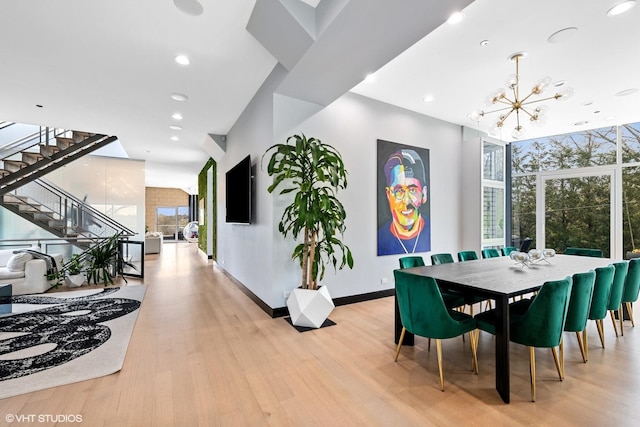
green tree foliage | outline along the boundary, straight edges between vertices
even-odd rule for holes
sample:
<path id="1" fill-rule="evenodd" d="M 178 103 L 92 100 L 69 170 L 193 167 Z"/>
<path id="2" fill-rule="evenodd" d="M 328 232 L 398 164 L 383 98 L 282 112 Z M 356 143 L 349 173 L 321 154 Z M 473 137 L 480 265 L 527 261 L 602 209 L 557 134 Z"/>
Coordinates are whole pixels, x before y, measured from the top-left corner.
<path id="1" fill-rule="evenodd" d="M 512 229 L 515 238 L 534 237 L 536 233 L 536 180 L 538 172 L 596 168 L 600 166 L 612 166 L 617 164 L 617 150 L 618 132 L 620 132 L 620 148 L 623 164 L 640 162 L 640 123 L 615 127 L 609 127 L 519 142 L 512 143 Z M 610 201 L 612 184 L 609 176 L 599 176 L 594 172 L 588 176 L 567 178 L 561 177 L 546 180 L 545 195 L 545 245 L 561 252 L 569 246 L 601 248 L 608 257 L 610 245 L 611 212 Z M 632 250 L 635 246 L 635 233 L 640 241 L 640 180 L 639 167 L 623 167 L 623 195 L 622 206 L 624 227 L 623 232 L 624 250 Z"/>

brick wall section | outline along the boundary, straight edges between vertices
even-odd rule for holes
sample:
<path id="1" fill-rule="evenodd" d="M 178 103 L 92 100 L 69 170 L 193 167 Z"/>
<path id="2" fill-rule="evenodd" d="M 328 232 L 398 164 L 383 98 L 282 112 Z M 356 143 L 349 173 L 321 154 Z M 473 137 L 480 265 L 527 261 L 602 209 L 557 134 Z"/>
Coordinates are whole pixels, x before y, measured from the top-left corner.
<path id="1" fill-rule="evenodd" d="M 180 189 L 170 188 L 146 187 L 145 192 L 146 207 L 145 208 L 146 213 L 145 224 L 149 232 L 156 231 L 156 207 L 179 206 L 189 206 L 188 193 Z"/>

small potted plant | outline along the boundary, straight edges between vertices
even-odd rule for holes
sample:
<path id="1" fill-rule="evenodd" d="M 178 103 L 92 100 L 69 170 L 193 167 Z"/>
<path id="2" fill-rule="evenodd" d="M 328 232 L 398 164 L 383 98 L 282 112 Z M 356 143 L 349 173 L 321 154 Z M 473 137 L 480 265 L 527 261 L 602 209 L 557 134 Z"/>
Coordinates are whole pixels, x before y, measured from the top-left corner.
<path id="1" fill-rule="evenodd" d="M 77 254 L 73 254 L 70 259 L 68 263 L 64 266 L 65 276 L 65 282 L 68 287 L 78 287 L 82 285 L 86 280 L 85 274 L 83 274 L 84 264 L 81 257 Z"/>

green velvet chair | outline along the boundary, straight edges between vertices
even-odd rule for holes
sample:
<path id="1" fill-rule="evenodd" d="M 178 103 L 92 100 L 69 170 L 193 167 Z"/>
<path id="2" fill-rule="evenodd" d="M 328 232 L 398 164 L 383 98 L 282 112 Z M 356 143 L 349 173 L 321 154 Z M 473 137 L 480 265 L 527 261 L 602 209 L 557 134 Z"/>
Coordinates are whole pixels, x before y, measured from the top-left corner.
<path id="1" fill-rule="evenodd" d="M 599 249 L 586 248 L 570 247 L 566 247 L 564 254 L 567 255 L 588 256 L 593 257 L 598 257 L 603 258 L 603 251 Z"/>
<path id="2" fill-rule="evenodd" d="M 412 275 L 401 270 L 394 270 L 396 293 L 403 327 L 396 351 L 394 360 L 397 361 L 402 345 L 404 334 L 408 331 L 419 336 L 436 339 L 438 365 L 441 391 L 444 391 L 444 379 L 442 365 L 442 355 L 441 340 L 460 336 L 466 333 L 470 334 L 470 341 L 473 371 L 478 374 L 476 346 L 477 340 L 476 319 L 466 314 L 448 309 L 445 305 L 436 281 L 432 277 Z"/>
<path id="3" fill-rule="evenodd" d="M 449 307 L 459 307 L 465 305 L 465 301 L 463 297 L 459 294 L 450 293 L 443 290 L 441 293 L 446 306 Z M 400 269 L 410 268 L 415 267 L 421 266 L 425 266 L 424 259 L 420 256 L 408 256 L 402 257 L 399 260 Z"/>
<path id="4" fill-rule="evenodd" d="M 472 250 L 467 250 L 469 251 L 462 251 L 458 252 L 458 260 L 461 262 L 473 260 L 477 260 L 478 256 L 476 252 Z"/>
<path id="5" fill-rule="evenodd" d="M 621 301 L 626 307 L 633 327 L 635 327 L 632 308 L 632 303 L 637 301 L 640 291 L 640 258 L 635 258 L 629 261 L 629 266 Z M 622 325 L 621 330 L 622 332 Z"/>
<path id="6" fill-rule="evenodd" d="M 595 270 L 583 273 L 577 273 L 573 275 L 571 291 L 564 331 L 569 332 L 575 332 L 577 338 L 583 361 L 585 364 L 587 360 L 583 338 L 586 333 L 586 326 L 593 296 L 596 275 Z M 565 373 L 564 364 L 564 340 L 562 340 L 560 346 L 560 358 L 562 374 L 563 378 Z"/>
<path id="7" fill-rule="evenodd" d="M 615 313 L 617 311 L 620 324 L 621 333 L 623 333 L 622 328 L 623 317 L 622 314 L 622 297 L 627 276 L 629 261 L 621 261 L 613 263 L 615 271 L 607 308 L 609 311 L 616 336 L 617 338 L 619 336 L 616 324 Z"/>
<path id="8" fill-rule="evenodd" d="M 490 258 L 499 257 L 501 256 L 500 252 L 496 249 L 492 248 L 482 249 L 482 257 L 483 259 Z"/>
<path id="9" fill-rule="evenodd" d="M 504 247 L 501 249 L 503 256 L 509 256 L 511 252 L 516 251 L 517 249 L 516 247 L 508 246 L 506 247 Z"/>
<path id="10" fill-rule="evenodd" d="M 605 347 L 603 324 L 603 320 L 607 314 L 607 307 L 609 300 L 612 285 L 615 272 L 615 268 L 612 264 L 606 267 L 600 267 L 595 269 L 595 279 L 594 290 L 588 317 L 589 320 L 595 320 L 602 347 Z M 585 333 L 583 337 L 586 356 L 588 360 L 588 347 L 587 334 Z"/>
<path id="11" fill-rule="evenodd" d="M 545 282 L 536 297 L 524 308 L 522 302 L 510 305 L 510 341 L 529 347 L 530 362 L 531 396 L 532 402 L 536 399 L 535 376 L 535 348 L 551 348 L 560 381 L 563 379 L 560 363 L 555 347 L 559 346 L 561 341 L 566 319 L 572 284 L 572 278 L 568 277 L 562 280 Z M 490 310 L 476 315 L 478 328 L 495 335 L 495 310 Z M 524 310 L 515 310 L 516 305 Z"/>
<path id="12" fill-rule="evenodd" d="M 437 265 L 455 262 L 451 254 L 449 253 L 439 253 L 437 254 L 433 254 L 431 255 L 431 259 L 432 265 Z"/>

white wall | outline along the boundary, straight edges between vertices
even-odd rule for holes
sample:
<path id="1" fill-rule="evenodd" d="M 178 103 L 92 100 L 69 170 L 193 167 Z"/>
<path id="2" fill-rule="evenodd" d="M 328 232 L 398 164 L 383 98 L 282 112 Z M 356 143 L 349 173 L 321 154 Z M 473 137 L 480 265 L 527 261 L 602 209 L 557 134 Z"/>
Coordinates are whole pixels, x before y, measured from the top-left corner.
<path id="1" fill-rule="evenodd" d="M 393 288 L 393 270 L 398 267 L 398 256 L 377 257 L 376 188 L 376 140 L 380 139 L 430 149 L 432 248 L 434 252 L 458 252 L 460 242 L 460 199 L 462 130 L 459 126 L 444 122 L 353 94 L 346 95 L 293 128 L 272 139 L 268 122 L 273 116 L 273 96 L 267 91 L 260 93 L 229 134 L 227 152 L 219 164 L 218 205 L 218 260 L 222 267 L 235 277 L 272 308 L 285 307 L 284 293 L 299 285 L 299 267 L 289 257 L 295 243 L 283 239 L 276 228 L 285 204 L 280 198 L 268 194 L 266 189 L 271 179 L 258 167 L 257 180 L 257 223 L 249 226 L 224 224 L 224 172 L 248 154 L 258 161 L 266 148 L 276 142 L 284 142 L 288 136 L 301 132 L 335 146 L 342 154 L 348 173 L 348 188 L 339 194 L 347 212 L 347 229 L 344 239 L 353 252 L 355 265 L 353 270 L 345 269 L 335 274 L 330 266 L 323 281 L 334 298 L 361 294 Z M 387 284 L 381 283 L 383 278 L 389 279 Z M 259 110 L 259 104 L 269 111 Z M 423 253 L 424 258 L 428 259 L 429 253 Z"/>

